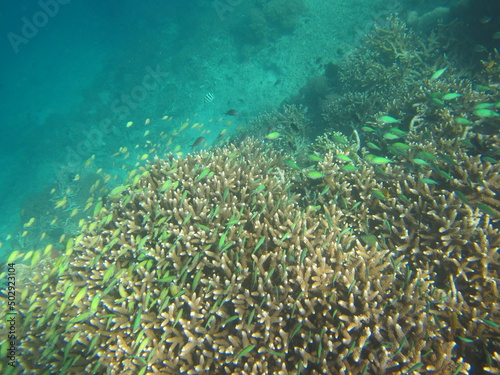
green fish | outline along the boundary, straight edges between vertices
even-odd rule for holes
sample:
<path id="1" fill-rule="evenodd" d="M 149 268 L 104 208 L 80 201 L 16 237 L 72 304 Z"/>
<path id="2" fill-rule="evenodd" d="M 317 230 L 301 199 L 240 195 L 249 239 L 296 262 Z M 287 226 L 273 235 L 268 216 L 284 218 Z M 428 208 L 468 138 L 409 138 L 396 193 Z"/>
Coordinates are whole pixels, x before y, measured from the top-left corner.
<path id="1" fill-rule="evenodd" d="M 446 182 L 450 180 L 451 180 L 452 176 L 448 173 L 440 169 L 437 169 L 437 173 L 446 180 Z"/>
<path id="2" fill-rule="evenodd" d="M 273 140 L 279 138 L 280 134 L 279 132 L 272 132 L 265 136 L 266 139 Z"/>
<path id="3" fill-rule="evenodd" d="M 400 138 L 401 137 L 397 135 L 392 133 L 386 133 L 383 135 L 383 139 L 384 138 L 388 140 L 395 140 Z"/>
<path id="4" fill-rule="evenodd" d="M 434 155 L 427 152 L 421 151 L 417 153 L 417 156 L 421 156 L 420 157 L 425 159 L 432 160 L 437 159 L 438 157 Z"/>
<path id="5" fill-rule="evenodd" d="M 307 156 L 310 160 L 318 162 L 323 160 L 322 158 L 314 154 L 308 154 Z"/>
<path id="6" fill-rule="evenodd" d="M 433 73 L 430 79 L 431 81 L 434 80 L 438 79 L 447 69 L 447 67 L 445 68 L 440 69 Z"/>
<path id="7" fill-rule="evenodd" d="M 255 194 L 257 194 L 261 192 L 265 189 L 266 186 L 264 184 L 260 184 L 257 188 L 253 190 L 252 195 Z"/>
<path id="8" fill-rule="evenodd" d="M 426 161 L 422 159 L 416 158 L 411 160 L 416 164 L 420 165 L 424 165 L 429 166 L 430 164 Z"/>
<path id="9" fill-rule="evenodd" d="M 476 109 L 483 109 L 488 108 L 495 107 L 495 103 L 480 103 L 476 105 L 473 107 Z"/>
<path id="10" fill-rule="evenodd" d="M 353 160 L 347 156 L 342 154 L 337 154 L 336 157 L 340 160 L 348 162 L 353 162 Z"/>
<path id="11" fill-rule="evenodd" d="M 372 149 L 379 150 L 380 152 L 381 148 L 380 147 L 371 142 L 367 142 L 367 146 Z"/>
<path id="12" fill-rule="evenodd" d="M 473 123 L 471 121 L 467 119 L 462 117 L 459 117 L 455 119 L 456 122 L 461 125 L 469 125 Z"/>
<path id="13" fill-rule="evenodd" d="M 457 190 L 453 193 L 465 204 L 470 205 L 470 203 L 464 194 L 460 191 Z"/>
<path id="14" fill-rule="evenodd" d="M 400 198 L 403 202 L 407 203 L 411 203 L 409 199 L 403 194 L 397 194 L 398 198 Z"/>
<path id="15" fill-rule="evenodd" d="M 477 147 L 473 145 L 470 140 L 466 139 L 461 139 L 460 142 L 461 143 L 465 146 L 468 147 L 475 148 Z"/>
<path id="16" fill-rule="evenodd" d="M 421 180 L 420 178 L 420 181 L 425 183 L 428 184 L 438 184 L 438 182 L 434 180 L 426 178 L 422 178 Z"/>
<path id="17" fill-rule="evenodd" d="M 377 237 L 373 235 L 360 235 L 360 237 L 366 245 L 371 246 L 376 246 L 377 244 Z"/>
<path id="18" fill-rule="evenodd" d="M 476 206 L 479 209 L 489 215 L 493 217 L 498 217 L 499 215 L 489 206 L 483 203 L 477 203 Z"/>
<path id="19" fill-rule="evenodd" d="M 345 171 L 352 172 L 358 170 L 359 168 L 352 165 L 345 165 L 340 168 Z"/>
<path id="20" fill-rule="evenodd" d="M 208 175 L 210 171 L 210 168 L 206 168 L 202 170 L 202 171 L 195 181 L 196 182 L 198 182 Z"/>
<path id="21" fill-rule="evenodd" d="M 372 194 L 377 198 L 381 200 L 385 200 L 386 198 L 386 197 L 380 190 L 376 189 L 374 189 L 373 191 L 372 189 Z"/>
<path id="22" fill-rule="evenodd" d="M 289 159 L 284 159 L 284 163 L 288 166 L 292 168 L 300 171 L 301 169 L 293 160 Z"/>
<path id="23" fill-rule="evenodd" d="M 444 100 L 452 100 L 457 98 L 463 95 L 456 93 L 448 93 L 444 95 L 443 95 L 441 99 Z"/>
<path id="24" fill-rule="evenodd" d="M 394 127 L 389 130 L 390 133 L 395 134 L 401 136 L 402 136 L 406 135 L 406 132 L 400 129 L 396 128 L 395 129 Z"/>
<path id="25" fill-rule="evenodd" d="M 395 142 L 397 143 L 393 143 L 392 146 L 400 150 L 407 150 L 411 149 L 411 146 L 408 145 L 403 143 Z"/>
<path id="26" fill-rule="evenodd" d="M 367 132 L 376 132 L 376 130 L 372 128 L 367 126 L 364 126 L 360 129 Z"/>
<path id="27" fill-rule="evenodd" d="M 393 118 L 393 117 L 385 115 L 386 116 L 382 116 L 377 119 L 377 122 L 384 124 L 400 123 L 401 121 L 401 120 Z"/>
<path id="28" fill-rule="evenodd" d="M 408 156 L 408 153 L 405 151 L 399 148 L 393 147 L 392 143 L 391 145 L 388 146 L 388 150 L 392 153 L 396 155 L 401 155 Z"/>
<path id="29" fill-rule="evenodd" d="M 449 164 L 456 165 L 454 166 L 459 165 L 454 161 L 455 160 L 448 155 L 444 154 L 443 154 L 438 155 L 438 157 L 442 159 L 444 161 Z"/>
<path id="30" fill-rule="evenodd" d="M 431 98 L 431 100 L 436 104 L 440 106 L 445 106 L 445 103 L 440 99 L 436 97 Z"/>
<path id="31" fill-rule="evenodd" d="M 113 197 L 114 196 L 118 196 L 123 192 L 128 189 L 130 185 L 124 185 L 116 187 L 114 189 L 113 188 L 109 194 L 109 196 Z"/>
<path id="32" fill-rule="evenodd" d="M 318 179 L 324 177 L 325 177 L 325 175 L 319 172 L 315 171 L 311 171 L 306 173 L 306 176 L 312 179 Z"/>
<path id="33" fill-rule="evenodd" d="M 332 139 L 337 142 L 342 144 L 346 144 L 348 143 L 343 137 L 336 135 L 332 135 Z"/>
<path id="34" fill-rule="evenodd" d="M 365 157 L 365 159 L 375 164 L 383 164 L 395 162 L 393 160 L 388 158 L 376 156 L 372 154 L 367 154 Z"/>
<path id="35" fill-rule="evenodd" d="M 492 117 L 499 116 L 499 114 L 490 109 L 486 109 L 478 109 L 472 112 L 479 117 Z"/>

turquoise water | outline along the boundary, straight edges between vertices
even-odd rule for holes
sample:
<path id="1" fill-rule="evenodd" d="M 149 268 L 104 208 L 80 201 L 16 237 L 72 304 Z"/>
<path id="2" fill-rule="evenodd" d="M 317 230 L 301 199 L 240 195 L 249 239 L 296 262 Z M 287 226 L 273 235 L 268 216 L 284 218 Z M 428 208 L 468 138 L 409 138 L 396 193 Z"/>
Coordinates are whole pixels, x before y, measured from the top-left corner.
<path id="1" fill-rule="evenodd" d="M 210 146 L 229 120 L 228 135 L 247 124 L 252 117 L 278 107 L 281 102 L 296 94 L 309 78 L 322 73 L 322 63 L 340 59 L 355 47 L 376 19 L 385 17 L 393 9 L 382 1 L 332 2 L 304 2 L 304 7 L 285 9 L 282 23 L 275 25 L 248 25 L 255 4 L 243 1 L 224 7 L 214 1 L 180 2 L 170 6 L 147 2 L 140 6 L 130 1 L 113 1 L 105 3 L 49 1 L 30 5 L 12 4 L 2 10 L 2 54 L 0 114 L 1 118 L 0 191 L 2 210 L 0 217 L 0 238 L 3 258 L 10 250 L 43 246 L 58 239 L 65 229 L 61 223 L 42 225 L 56 216 L 67 216 L 70 208 L 64 207 L 61 213 L 48 206 L 58 201 L 50 191 L 55 188 L 62 197 L 77 173 L 84 179 L 101 167 L 122 179 L 120 166 L 109 159 L 121 147 L 134 148 L 146 129 L 137 127 L 125 128 L 129 120 L 141 125 L 150 117 L 153 130 L 172 131 L 190 117 L 192 122 L 207 123 L 206 146 Z M 186 151 L 199 134 L 189 128 L 176 138 L 172 148 L 178 144 Z M 224 113 L 233 107 L 239 111 L 239 117 L 220 120 Z M 23 238 L 24 225 L 32 217 L 40 218 Z M 98 134 L 94 132 L 104 120 L 112 125 Z M 152 71 L 157 72 L 147 89 L 142 87 Z M 83 168 L 84 162 L 96 154 L 92 168 Z M 165 115 L 175 117 L 170 123 L 159 121 Z M 214 100 L 206 104 L 204 97 L 213 93 Z"/>

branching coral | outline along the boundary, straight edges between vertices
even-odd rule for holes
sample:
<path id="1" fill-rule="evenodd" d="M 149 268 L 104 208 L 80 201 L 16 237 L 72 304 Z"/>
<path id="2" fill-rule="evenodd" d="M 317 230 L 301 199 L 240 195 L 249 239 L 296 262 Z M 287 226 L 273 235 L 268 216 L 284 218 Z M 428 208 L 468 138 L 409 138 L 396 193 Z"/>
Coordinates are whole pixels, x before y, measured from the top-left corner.
<path id="1" fill-rule="evenodd" d="M 428 185 L 403 164 L 385 165 L 379 170 L 360 158 L 357 171 L 345 171 L 330 152 L 317 167 L 326 175 L 320 182 L 293 179 L 294 170 L 283 170 L 280 155 L 263 151 L 258 143 L 250 140 L 239 145 L 165 161 L 155 160 L 140 176 L 113 190 L 107 204 L 97 203 L 95 217 L 82 226 L 80 235 L 68 243 L 66 253 L 55 261 L 43 260 L 36 264 L 19 307 L 22 313 L 21 362 L 27 373 L 169 373 L 275 373 L 356 374 L 405 373 L 413 371 L 467 373 L 478 356 L 490 356 L 490 367 L 494 369 L 499 325 L 498 298 L 491 298 L 498 286 L 500 236 L 492 217 L 462 202 L 452 191 Z M 297 204 L 298 183 L 318 192 L 318 206 Z M 476 166 L 486 177 L 495 171 Z M 469 340 L 483 343 L 472 351 Z M 385 199 L 373 191 L 384 191 Z"/>
<path id="2" fill-rule="evenodd" d="M 307 147 L 306 142 L 309 131 L 310 121 L 306 115 L 307 109 L 299 105 L 284 105 L 280 110 L 271 113 L 267 113 L 255 118 L 250 124 L 251 132 L 258 130 L 259 133 L 266 132 L 266 133 L 278 131 L 281 135 L 274 143 L 282 150 L 291 155 L 303 157 L 304 152 Z"/>

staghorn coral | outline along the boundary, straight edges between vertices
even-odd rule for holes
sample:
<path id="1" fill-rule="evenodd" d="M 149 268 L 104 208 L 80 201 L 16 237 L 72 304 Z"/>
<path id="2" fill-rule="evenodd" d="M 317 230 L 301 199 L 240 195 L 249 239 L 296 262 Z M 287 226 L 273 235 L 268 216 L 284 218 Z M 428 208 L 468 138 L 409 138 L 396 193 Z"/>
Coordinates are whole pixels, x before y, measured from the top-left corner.
<path id="1" fill-rule="evenodd" d="M 493 52 L 488 54 L 487 60 L 481 60 L 482 66 L 483 66 L 484 74 L 488 83 L 495 85 L 495 90 L 497 90 L 500 82 L 500 54 L 498 49 L 494 49 Z"/>
<path id="2" fill-rule="evenodd" d="M 21 363 L 27 373 L 116 373 L 127 374 L 230 373 L 337 374 L 426 373 L 468 373 L 480 358 L 489 358 L 483 368 L 498 369 L 498 324 L 499 236 L 494 219 L 457 198 L 452 191 L 426 184 L 418 179 L 418 170 L 409 170 L 404 164 L 384 165 L 381 171 L 359 158 L 358 171 L 346 172 L 330 152 L 317 167 L 326 175 L 324 179 L 303 181 L 282 168 L 281 156 L 250 140 L 240 145 L 151 163 L 141 176 L 111 191 L 108 203 L 98 202 L 94 211 L 95 217 L 82 225 L 81 234 L 68 242 L 65 256 L 35 262 L 19 307 L 22 314 Z M 318 191 L 319 206 L 299 205 L 295 192 L 301 184 Z M 485 169 L 475 160 L 471 160 L 487 181 L 495 169 Z M 462 152 L 455 154 L 458 166 L 467 162 Z M 454 175 L 449 186 L 459 186 L 460 175 Z M 373 192 L 377 189 L 388 195 L 384 200 Z M 420 146 L 423 150 L 436 145 L 429 144 Z"/>
<path id="3" fill-rule="evenodd" d="M 275 112 L 262 114 L 251 121 L 250 126 L 251 130 L 250 133 L 264 132 L 268 133 L 276 131 L 280 132 L 280 138 L 274 141 L 277 147 L 289 154 L 299 157 L 303 157 L 305 149 L 308 147 L 307 142 L 307 137 L 310 132 L 309 126 L 311 122 L 306 115 L 307 109 L 300 105 L 283 105 L 281 109 Z"/>
<path id="4" fill-rule="evenodd" d="M 377 91 L 385 93 L 390 92 L 394 93 L 399 91 L 403 93 L 405 87 L 419 79 L 424 72 L 429 72 L 431 67 L 442 58 L 437 55 L 435 43 L 429 38 L 426 43 L 422 42 L 422 38 L 406 26 L 396 13 L 390 16 L 383 27 L 376 26 L 368 36 L 363 45 L 351 55 L 342 67 L 341 72 L 342 79 L 353 91 Z"/>
<path id="5" fill-rule="evenodd" d="M 346 175 L 333 161 L 335 157 L 330 153 L 319 166 L 320 170 L 328 176 L 324 182 L 329 189 L 322 196 L 323 204 L 335 204 L 341 209 L 355 234 L 382 248 L 391 248 L 405 257 L 411 270 L 418 271 L 425 270 L 436 283 L 432 286 L 447 292 L 446 302 L 435 313 L 436 318 L 443 322 L 443 334 L 449 340 L 456 340 L 457 349 L 474 367 L 473 373 L 480 373 L 481 369 L 495 374 L 500 364 L 492 358 L 498 357 L 500 318 L 498 313 L 500 282 L 500 235 L 498 231 L 498 207 L 500 200 L 498 188 L 499 163 L 484 162 L 478 157 L 472 157 L 456 142 L 441 140 L 413 144 L 407 155 L 398 158 L 408 160 L 408 165 L 401 163 L 386 166 L 378 172 L 360 162 L 359 170 Z M 452 158 L 434 158 L 432 168 L 411 167 L 410 161 L 424 152 L 435 154 L 437 149 L 447 149 Z M 491 216 L 483 216 L 482 210 L 490 212 Z M 434 183 L 429 177 L 436 178 L 439 182 Z"/>

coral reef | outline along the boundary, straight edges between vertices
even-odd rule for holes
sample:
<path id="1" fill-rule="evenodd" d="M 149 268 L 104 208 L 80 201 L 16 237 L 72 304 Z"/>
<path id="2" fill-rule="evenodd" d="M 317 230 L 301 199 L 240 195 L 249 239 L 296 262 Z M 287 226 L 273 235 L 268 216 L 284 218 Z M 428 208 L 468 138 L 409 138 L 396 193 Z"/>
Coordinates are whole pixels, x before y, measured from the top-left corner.
<path id="1" fill-rule="evenodd" d="M 32 272 L 21 302 L 21 363 L 28 373 L 100 373 L 143 374 L 214 373 L 352 374 L 411 373 L 469 373 L 478 363 L 491 373 L 498 369 L 500 321 L 498 297 L 500 263 L 498 222 L 494 214 L 460 198 L 459 191 L 465 195 L 498 200 L 498 165 L 483 163 L 453 143 L 456 166 L 442 187 L 424 181 L 429 171 L 407 168 L 403 155 L 398 165 L 357 159 L 356 170 L 345 170 L 332 153 L 326 154 L 316 167 L 326 176 L 319 180 L 303 179 L 301 174 L 283 165 L 282 157 L 252 139 L 238 145 L 164 161 L 156 160 L 125 185 L 113 188 L 106 202 L 97 202 L 94 218 L 82 224 L 80 235 L 68 242 L 65 255 L 36 261 L 26 272 Z M 295 192 L 303 185 L 317 192 L 315 201 L 301 201 Z M 411 146 L 414 153 L 437 147 L 432 141 Z M 484 184 L 469 185 L 480 177 Z"/>

